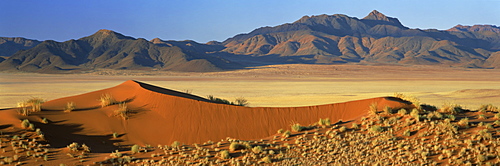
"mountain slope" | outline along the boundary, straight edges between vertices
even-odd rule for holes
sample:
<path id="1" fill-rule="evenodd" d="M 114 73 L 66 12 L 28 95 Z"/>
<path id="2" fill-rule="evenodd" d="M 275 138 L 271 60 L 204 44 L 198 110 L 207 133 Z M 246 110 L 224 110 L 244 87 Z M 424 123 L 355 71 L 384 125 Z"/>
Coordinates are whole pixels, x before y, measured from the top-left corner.
<path id="1" fill-rule="evenodd" d="M 12 55 L 16 52 L 20 50 L 26 50 L 31 48 L 37 45 L 42 42 L 35 40 L 34 40 L 17 37 L 16 38 L 0 37 L 0 57 L 8 57 Z"/>
<path id="2" fill-rule="evenodd" d="M 290 24 L 284 24 L 279 26 L 259 28 L 247 34 L 241 34 L 222 42 L 227 48 L 222 51 L 235 54 L 248 55 L 257 57 L 278 55 L 280 57 L 294 56 L 301 57 L 298 63 L 324 63 L 328 64 L 343 63 L 388 63 L 409 64 L 448 65 L 470 67 L 495 67 L 484 61 L 494 53 L 500 51 L 500 34 L 495 30 L 499 27 L 491 26 L 476 26 L 447 31 L 410 29 L 402 25 L 398 19 L 386 16 L 375 10 L 362 19 L 339 14 L 333 15 L 306 16 Z"/>
<path id="3" fill-rule="evenodd" d="M 213 57 L 203 53 L 184 49 L 180 47 L 174 46 L 158 45 L 143 39 L 137 39 L 130 37 L 108 30 L 101 30 L 93 35 L 76 40 L 70 40 L 65 42 L 45 41 L 28 50 L 18 52 L 0 64 L 0 69 L 6 70 L 11 69 L 33 72 L 59 72 L 67 70 L 89 70 L 98 68 L 119 69 L 130 69 L 149 70 L 153 69 L 179 71 L 218 71 L 222 69 L 218 66 L 232 67 L 229 61 L 219 58 Z"/>

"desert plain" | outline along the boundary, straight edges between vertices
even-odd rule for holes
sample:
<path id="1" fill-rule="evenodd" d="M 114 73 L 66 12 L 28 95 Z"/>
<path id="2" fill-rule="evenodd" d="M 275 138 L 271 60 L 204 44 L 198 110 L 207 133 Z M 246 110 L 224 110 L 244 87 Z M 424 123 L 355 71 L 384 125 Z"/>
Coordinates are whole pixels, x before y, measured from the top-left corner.
<path id="1" fill-rule="evenodd" d="M 430 66 L 366 65 L 298 65 L 273 65 L 232 71 L 200 73 L 124 71 L 120 70 L 100 70 L 87 73 L 58 75 L 54 74 L 0 73 L 0 109 L 0 164 L 9 165 L 255 165 L 259 164 L 294 165 L 374 164 L 379 165 L 469 165 L 478 164 L 495 165 L 500 163 L 500 142 L 497 130 L 500 125 L 499 100 L 500 82 L 500 70 L 474 69 Z M 242 97 L 249 101 L 249 106 L 237 106 L 219 103 L 205 99 L 209 95 L 232 101 Z M 34 103 L 25 107 L 17 107 L 17 103 L 34 97 L 44 99 L 37 111 Z M 107 97 L 108 104 L 102 104 Z"/>
<path id="2" fill-rule="evenodd" d="M 200 73 L 178 72 L 149 72 L 118 70 L 104 70 L 81 74 L 45 74 L 23 73 L 0 73 L 0 108 L 6 108 L 15 107 L 17 102 L 33 97 L 38 97 L 48 100 L 89 92 L 117 85 L 127 80 L 137 80 L 158 86 L 183 92 L 187 92 L 204 97 L 211 95 L 230 100 L 240 97 L 247 99 L 252 107 L 285 107 L 306 106 L 335 103 L 384 96 L 390 96 L 397 92 L 417 97 L 424 103 L 440 106 L 446 103 L 459 104 L 467 108 L 476 108 L 483 104 L 500 105 L 500 71 L 489 69 L 474 69 L 433 66 L 397 66 L 371 65 L 317 65 L 293 64 L 291 65 L 273 65 L 233 71 Z"/>

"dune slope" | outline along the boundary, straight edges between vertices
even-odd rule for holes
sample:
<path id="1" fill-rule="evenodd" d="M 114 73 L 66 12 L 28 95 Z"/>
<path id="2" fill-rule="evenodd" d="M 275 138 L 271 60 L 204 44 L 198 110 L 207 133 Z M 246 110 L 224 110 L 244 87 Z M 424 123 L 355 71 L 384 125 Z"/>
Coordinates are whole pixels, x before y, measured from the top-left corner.
<path id="1" fill-rule="evenodd" d="M 73 130 L 69 131 L 72 135 L 65 134 L 63 138 L 58 130 L 45 130 L 47 139 L 54 139 L 64 147 L 79 136 L 85 135 L 85 139 L 78 140 L 92 146 L 93 137 L 105 144 L 113 143 L 102 141 L 104 137 L 109 137 L 115 132 L 121 136 L 114 143 L 119 142 L 123 144 L 171 144 L 174 140 L 189 144 L 194 143 L 200 143 L 210 140 L 218 140 L 228 137 L 240 139 L 257 139 L 264 138 L 273 134 L 280 129 L 287 129 L 291 124 L 296 123 L 307 125 L 316 122 L 321 118 L 330 118 L 332 122 L 353 120 L 364 116 L 372 103 L 376 103 L 380 109 L 386 106 L 394 108 L 409 107 L 406 103 L 390 97 L 376 98 L 342 103 L 302 107 L 245 107 L 213 103 L 203 98 L 154 86 L 131 80 L 114 87 L 79 95 L 54 100 L 44 103 L 42 107 L 45 111 L 40 112 L 39 115 L 47 118 L 59 126 L 72 126 Z M 118 105 L 105 106 L 101 108 L 99 99 L 102 94 L 109 94 L 119 101 L 125 101 L 130 111 L 128 120 L 115 115 L 114 110 L 118 109 Z M 68 113 L 63 112 L 67 102 L 74 102 L 77 108 L 73 111 Z"/>

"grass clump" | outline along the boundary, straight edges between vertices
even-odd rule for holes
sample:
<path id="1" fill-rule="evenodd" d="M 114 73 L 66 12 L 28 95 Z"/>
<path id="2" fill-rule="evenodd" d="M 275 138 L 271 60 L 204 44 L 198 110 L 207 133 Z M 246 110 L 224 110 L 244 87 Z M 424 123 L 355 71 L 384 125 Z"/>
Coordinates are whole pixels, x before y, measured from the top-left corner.
<path id="1" fill-rule="evenodd" d="M 270 157 L 268 156 L 265 157 L 260 160 L 265 163 L 272 163 L 272 161 Z"/>
<path id="2" fill-rule="evenodd" d="M 369 107 L 369 111 L 370 115 L 377 115 L 378 111 L 378 105 L 375 101 L 375 103 L 372 103 Z"/>
<path id="3" fill-rule="evenodd" d="M 480 112 L 484 113 L 488 111 L 491 112 L 499 112 L 499 111 L 498 107 L 495 106 L 491 104 L 487 104 L 485 105 L 481 105 L 479 109 L 477 110 Z"/>
<path id="4" fill-rule="evenodd" d="M 233 152 L 237 150 L 245 149 L 248 147 L 246 146 L 245 145 L 234 142 L 233 142 L 230 144 L 229 151 Z"/>
<path id="5" fill-rule="evenodd" d="M 297 123 L 291 125 L 291 130 L 295 132 L 299 132 L 305 129 L 306 128 Z"/>
<path id="6" fill-rule="evenodd" d="M 70 112 L 74 110 L 75 108 L 76 107 L 74 102 L 69 102 L 66 104 L 66 108 L 65 106 L 64 112 Z"/>
<path id="7" fill-rule="evenodd" d="M 383 131 L 383 128 L 382 127 L 378 125 L 375 125 L 370 128 L 370 132 L 375 133 L 379 133 Z"/>
<path id="8" fill-rule="evenodd" d="M 28 99 L 28 100 L 17 103 L 17 104 L 19 108 L 18 110 L 19 114 L 20 114 L 24 116 L 28 116 L 29 114 L 33 112 L 37 112 L 41 111 L 41 104 L 44 103 L 44 100 L 40 98 L 32 97 L 34 98 Z"/>
<path id="9" fill-rule="evenodd" d="M 122 102 L 123 103 L 119 103 L 119 108 L 114 111 L 115 112 L 115 116 L 119 116 L 123 118 L 123 119 L 127 119 L 130 117 L 128 116 L 129 112 L 128 106 L 127 104 Z"/>
<path id="10" fill-rule="evenodd" d="M 402 93 L 396 93 L 398 92 L 394 93 L 394 97 L 407 101 L 411 102 L 415 107 L 416 108 L 420 110 L 421 108 L 422 110 L 420 99 L 417 98 L 417 97 L 410 95 L 406 95 Z"/>
<path id="11" fill-rule="evenodd" d="M 117 103 L 117 101 L 109 94 L 105 94 L 101 95 L 101 96 L 99 100 L 101 103 L 101 107 L 104 107 L 112 105 Z"/>
<path id="12" fill-rule="evenodd" d="M 330 119 L 328 118 L 324 119 L 320 119 L 319 118 L 318 125 L 323 126 L 330 126 L 331 124 Z"/>
<path id="13" fill-rule="evenodd" d="M 229 159 L 230 157 L 230 155 L 229 151 L 225 150 L 219 152 L 219 157 L 222 159 Z"/>
<path id="14" fill-rule="evenodd" d="M 254 146 L 256 147 L 252 148 L 252 152 L 257 154 L 262 152 L 263 150 L 264 149 L 260 146 Z"/>
<path id="15" fill-rule="evenodd" d="M 135 144 L 131 147 L 131 152 L 132 154 L 139 153 L 139 145 Z"/>

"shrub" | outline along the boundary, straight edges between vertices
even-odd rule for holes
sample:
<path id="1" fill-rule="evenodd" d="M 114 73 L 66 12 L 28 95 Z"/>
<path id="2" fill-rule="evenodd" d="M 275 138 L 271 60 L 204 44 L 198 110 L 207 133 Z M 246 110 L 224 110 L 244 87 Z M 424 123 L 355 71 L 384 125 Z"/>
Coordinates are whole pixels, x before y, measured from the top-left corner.
<path id="1" fill-rule="evenodd" d="M 65 108 L 64 112 L 70 112 L 74 110 L 75 108 L 75 103 L 73 102 L 68 102 Z"/>
<path id="2" fill-rule="evenodd" d="M 412 109 L 411 114 L 410 112 L 410 117 L 411 115 L 414 119 L 419 120 L 420 118 L 419 111 L 416 109 Z"/>
<path id="3" fill-rule="evenodd" d="M 404 131 L 402 135 L 405 136 L 411 136 L 411 134 L 410 129 L 409 131 L 408 129 Z"/>
<path id="4" fill-rule="evenodd" d="M 407 114 L 407 110 L 403 108 L 399 110 L 398 109 L 398 113 L 401 117 L 402 116 Z"/>
<path id="5" fill-rule="evenodd" d="M 238 97 L 240 98 L 236 98 L 235 101 L 236 105 L 241 106 L 248 106 L 249 104 L 248 100 L 242 97 Z"/>
<path id="6" fill-rule="evenodd" d="M 290 136 L 291 132 L 288 130 L 284 132 L 282 136 L 286 138 L 288 138 Z"/>
<path id="7" fill-rule="evenodd" d="M 104 94 L 102 95 L 101 95 L 100 99 L 99 99 L 101 103 L 101 107 L 104 107 L 115 104 L 118 102 L 109 94 Z"/>
<path id="8" fill-rule="evenodd" d="M 127 104 L 122 102 L 123 103 L 119 103 L 119 108 L 114 111 L 115 112 L 115 116 L 120 116 L 124 119 L 128 119 L 128 115 L 129 109 L 128 111 L 128 106 Z"/>
<path id="9" fill-rule="evenodd" d="M 342 132 L 346 131 L 346 127 L 343 126 L 339 128 L 339 131 Z"/>
<path id="10" fill-rule="evenodd" d="M 139 153 L 139 145 L 135 144 L 131 147 L 131 152 L 132 154 Z"/>
<path id="11" fill-rule="evenodd" d="M 420 99 L 419 99 L 416 97 L 411 95 L 407 95 L 400 93 L 396 93 L 398 92 L 394 93 L 394 97 L 399 98 L 403 100 L 411 102 L 415 107 L 416 108 L 420 110 L 421 108 L 421 104 Z"/>
<path id="12" fill-rule="evenodd" d="M 372 115 L 376 115 L 378 112 L 378 105 L 375 101 L 375 103 L 372 103 L 369 107 L 369 113 Z"/>
<path id="13" fill-rule="evenodd" d="M 353 122 L 351 128 L 354 129 L 359 129 L 359 125 L 358 124 L 354 122 L 354 124 Z"/>
<path id="14" fill-rule="evenodd" d="M 318 125 L 322 126 L 327 125 L 325 126 L 330 126 L 331 124 L 330 119 L 328 118 L 324 119 L 319 119 L 318 124 Z"/>
<path id="15" fill-rule="evenodd" d="M 267 156 L 263 158 L 262 159 L 261 161 L 265 163 L 272 163 L 272 161 L 270 157 L 268 156 Z"/>
<path id="16" fill-rule="evenodd" d="M 303 130 L 304 129 L 306 128 L 300 125 L 301 124 L 295 123 L 297 124 L 292 124 L 291 126 L 291 130 L 295 132 L 299 132 Z"/>
<path id="17" fill-rule="evenodd" d="M 18 103 L 19 110 L 18 110 L 21 115 L 26 116 L 33 112 L 37 112 L 41 111 L 41 104 L 44 103 L 44 100 L 40 98 L 33 97 L 33 98 Z"/>
<path id="18" fill-rule="evenodd" d="M 482 114 L 478 116 L 478 119 L 486 119 L 485 115 Z"/>
<path id="19" fill-rule="evenodd" d="M 377 125 L 375 125 L 370 128 L 370 132 L 377 133 L 379 133 L 383 131 L 383 128 Z"/>
<path id="20" fill-rule="evenodd" d="M 284 131 L 284 129 L 280 129 L 276 132 L 279 134 L 282 134 Z"/>
<path id="21" fill-rule="evenodd" d="M 45 118 L 43 118 L 41 122 L 41 123 L 46 124 L 48 124 L 48 120 Z"/>
<path id="22" fill-rule="evenodd" d="M 468 127 L 469 123 L 469 119 L 468 118 L 464 118 L 462 119 L 457 123 L 460 125 L 466 127 Z"/>
<path id="23" fill-rule="evenodd" d="M 30 125 L 30 123 L 28 119 L 24 119 L 21 123 L 21 127 L 25 129 L 27 129 Z"/>
<path id="24" fill-rule="evenodd" d="M 257 154 L 262 152 L 263 150 L 261 146 L 254 146 L 256 147 L 252 148 L 252 152 L 253 152 Z"/>
<path id="25" fill-rule="evenodd" d="M 171 145 L 172 147 L 176 147 L 176 148 L 180 146 L 180 142 L 176 141 L 174 141 Z"/>
<path id="26" fill-rule="evenodd" d="M 207 97 L 209 101 L 210 100 L 214 102 L 214 103 L 227 104 L 231 105 L 235 105 L 234 103 L 229 101 L 225 99 L 217 98 L 212 95 L 208 95 Z"/>
<path id="27" fill-rule="evenodd" d="M 488 157 L 484 155 L 479 154 L 478 156 L 477 154 L 477 159 L 479 162 L 483 162 L 489 159 L 488 158 Z"/>
<path id="28" fill-rule="evenodd" d="M 464 110 L 460 105 L 448 103 L 445 103 L 440 110 L 440 112 L 445 113 L 452 114 L 456 114 L 464 111 Z"/>
<path id="29" fill-rule="evenodd" d="M 246 149 L 246 146 L 245 145 L 234 142 L 233 142 L 230 144 L 229 151 L 233 152 L 237 150 Z"/>
<path id="30" fill-rule="evenodd" d="M 229 159 L 230 158 L 230 154 L 229 153 L 227 150 L 222 150 L 224 151 L 220 151 L 219 154 L 220 158 L 223 159 Z"/>
<path id="31" fill-rule="evenodd" d="M 388 114 L 388 115 L 392 114 L 392 108 L 391 108 L 387 106 L 386 105 L 383 109 L 384 114 Z"/>
<path id="32" fill-rule="evenodd" d="M 497 112 L 499 111 L 498 107 L 491 105 L 493 104 L 488 104 L 486 105 L 481 105 L 479 109 L 477 110 L 480 112 L 485 113 L 487 111 L 493 112 Z"/>

